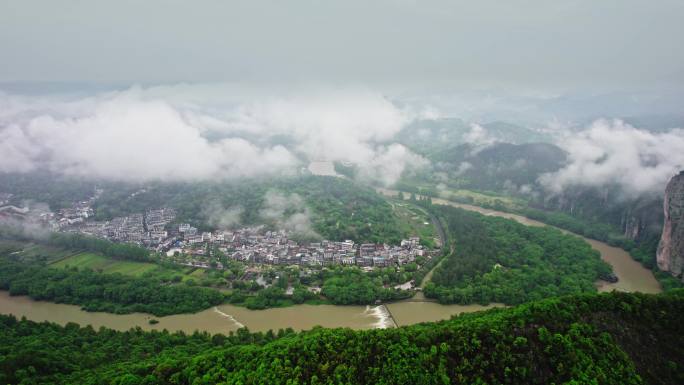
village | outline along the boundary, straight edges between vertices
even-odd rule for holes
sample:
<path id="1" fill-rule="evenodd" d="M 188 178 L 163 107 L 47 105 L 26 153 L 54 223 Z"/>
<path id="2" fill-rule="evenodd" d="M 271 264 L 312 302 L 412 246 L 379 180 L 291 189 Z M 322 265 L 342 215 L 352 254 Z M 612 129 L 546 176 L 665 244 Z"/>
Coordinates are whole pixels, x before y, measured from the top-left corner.
<path id="1" fill-rule="evenodd" d="M 150 209 L 143 213 L 137 213 L 104 221 L 93 220 L 94 213 L 91 205 L 99 195 L 99 191 L 91 198 L 81 202 L 76 202 L 69 208 L 61 209 L 54 213 L 41 207 L 19 208 L 12 206 L 3 207 L 2 214 L 6 216 L 20 216 L 24 220 L 39 223 L 55 232 L 77 233 L 118 242 L 135 244 L 157 253 L 162 260 L 176 264 L 201 268 L 223 269 L 225 261 L 230 260 L 250 265 L 314 266 L 357 266 L 367 270 L 388 267 L 397 267 L 415 262 L 418 256 L 428 261 L 436 252 L 421 245 L 419 237 L 410 237 L 395 245 L 366 243 L 358 244 L 351 240 L 336 241 L 322 240 L 312 242 L 296 241 L 293 234 L 281 229 L 267 229 L 264 225 L 227 230 L 201 231 L 187 223 L 176 223 L 176 211 L 171 208 Z"/>
<path id="2" fill-rule="evenodd" d="M 173 246 L 166 251 L 166 258 L 178 263 L 201 267 L 213 267 L 221 269 L 221 263 L 216 261 L 216 255 L 222 255 L 232 260 L 252 264 L 322 266 L 341 265 L 367 268 L 399 266 L 414 262 L 418 256 L 431 257 L 432 253 L 419 243 L 419 238 L 413 237 L 402 241 L 399 245 L 373 244 L 357 244 L 351 240 L 339 241 L 297 242 L 289 238 L 287 231 L 266 231 L 263 226 L 245 228 L 233 230 L 197 233 L 195 228 L 182 223 L 179 227 L 179 237 L 174 237 Z"/>

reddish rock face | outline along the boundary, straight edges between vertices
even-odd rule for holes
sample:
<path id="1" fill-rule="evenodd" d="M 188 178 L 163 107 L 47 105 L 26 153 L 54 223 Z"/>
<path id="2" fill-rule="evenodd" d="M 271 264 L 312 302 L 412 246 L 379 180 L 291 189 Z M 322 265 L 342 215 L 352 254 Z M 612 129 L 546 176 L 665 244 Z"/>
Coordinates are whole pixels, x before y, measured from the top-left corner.
<path id="1" fill-rule="evenodd" d="M 684 280 L 684 276 L 682 273 L 684 269 L 684 170 L 670 180 L 666 188 L 664 200 L 664 213 L 665 219 L 661 238 L 657 252 L 657 263 L 660 270 L 667 271 L 675 276 L 680 277 Z"/>

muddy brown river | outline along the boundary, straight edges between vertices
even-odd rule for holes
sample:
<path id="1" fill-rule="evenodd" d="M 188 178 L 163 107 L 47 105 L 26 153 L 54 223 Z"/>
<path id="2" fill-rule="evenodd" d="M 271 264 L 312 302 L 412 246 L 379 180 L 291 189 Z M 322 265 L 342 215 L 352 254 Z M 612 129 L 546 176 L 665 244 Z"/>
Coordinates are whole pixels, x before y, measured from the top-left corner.
<path id="1" fill-rule="evenodd" d="M 318 325 L 326 327 L 347 327 L 355 329 L 385 328 L 446 319 L 456 314 L 477 311 L 502 305 L 494 304 L 488 306 L 474 305 L 442 305 L 432 302 L 417 302 L 411 300 L 376 306 L 297 305 L 292 307 L 261 310 L 252 310 L 231 305 L 222 305 L 197 313 L 158 317 L 139 313 L 124 315 L 83 311 L 78 306 L 31 300 L 27 297 L 12 297 L 5 291 L 0 291 L 0 313 L 11 314 L 37 321 L 50 321 L 62 324 L 73 322 L 98 328 L 102 326 L 118 330 L 125 330 L 138 326 L 146 330 L 162 330 L 192 332 L 196 330 L 226 334 L 244 326 L 253 331 L 263 331 L 290 327 L 296 330 L 306 330 Z M 596 282 L 599 291 L 638 291 L 646 293 L 657 293 L 661 291 L 660 285 L 650 271 L 635 261 L 623 250 L 598 241 L 585 238 L 601 255 L 604 260 L 613 266 L 613 270 L 619 279 L 618 283 Z M 520 216 L 434 198 L 433 203 L 455 206 L 489 215 L 510 218 L 526 225 L 541 226 L 546 224 Z M 386 195 L 396 195 L 397 191 L 382 189 L 378 191 Z M 160 321 L 157 325 L 148 324 L 151 317 Z M 416 299 L 421 299 L 422 293 L 418 293 Z"/>

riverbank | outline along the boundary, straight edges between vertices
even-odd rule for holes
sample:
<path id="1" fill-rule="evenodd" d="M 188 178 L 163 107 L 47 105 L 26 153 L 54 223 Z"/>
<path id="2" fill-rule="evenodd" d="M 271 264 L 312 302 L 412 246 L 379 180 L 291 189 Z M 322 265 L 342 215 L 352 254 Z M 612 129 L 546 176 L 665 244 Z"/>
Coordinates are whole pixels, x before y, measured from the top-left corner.
<path id="1" fill-rule="evenodd" d="M 11 297 L 6 291 L 0 291 L 0 312 L 39 321 L 50 321 L 62 324 L 73 322 L 97 328 L 103 326 L 118 330 L 126 330 L 132 327 L 140 327 L 145 330 L 181 330 L 189 333 L 195 330 L 226 334 L 244 326 L 255 332 L 290 327 L 296 330 L 306 330 L 318 325 L 326 327 L 347 327 L 355 329 L 369 329 L 390 326 L 387 314 L 391 314 L 392 321 L 400 326 L 447 319 L 456 314 L 479 311 L 503 305 L 491 304 L 487 306 L 475 305 L 443 305 L 433 302 L 406 300 L 375 306 L 300 305 L 262 310 L 252 310 L 232 305 L 220 305 L 197 313 L 159 317 L 138 313 L 123 315 L 82 311 L 78 306 L 35 301 L 25 297 Z M 598 291 L 638 291 L 646 293 L 657 293 L 663 291 L 651 272 L 632 259 L 627 252 L 619 248 L 610 246 L 602 242 L 582 237 L 601 253 L 601 257 L 612 266 L 619 279 L 616 283 L 599 282 Z M 547 226 L 545 224 L 519 215 L 433 198 L 433 203 L 451 205 L 484 214 L 505 217 L 529 226 Z M 159 324 L 149 325 L 150 318 L 159 320 Z"/>
<path id="2" fill-rule="evenodd" d="M 630 256 L 628 252 L 620 248 L 608 245 L 607 243 L 582 236 L 563 229 L 557 228 L 562 232 L 574 235 L 583 239 L 601 254 L 601 258 L 612 266 L 615 273 L 618 278 L 618 282 L 612 283 L 601 281 L 596 282 L 597 289 L 602 292 L 608 292 L 613 290 L 629 292 L 658 293 L 662 292 L 661 286 L 651 270 L 644 267 Z M 432 198 L 433 204 L 447 205 L 481 213 L 481 214 L 501 217 L 511 219 L 528 226 L 542 226 L 557 227 L 517 214 L 499 211 L 447 200 L 440 198 Z M 394 197 L 398 195 L 399 191 L 390 189 L 378 188 L 378 192 L 384 195 Z"/>
<path id="3" fill-rule="evenodd" d="M 191 333 L 197 330 L 212 333 L 230 334 L 245 326 L 252 331 L 263 331 L 290 328 L 297 330 L 309 330 L 316 326 L 331 328 L 344 327 L 359 330 L 386 328 L 447 319 L 461 313 L 483 310 L 501 305 L 482 306 L 478 305 L 443 305 L 433 302 L 414 302 L 404 301 L 375 306 L 303 305 L 262 310 L 252 310 L 228 304 L 218 306 L 193 314 L 182 314 L 160 317 L 142 313 L 120 314 L 82 311 L 79 306 L 32 300 L 25 296 L 10 296 L 7 291 L 0 291 L 0 313 L 13 315 L 19 318 L 24 317 L 37 322 L 48 321 L 63 325 L 72 322 L 83 326 L 90 325 L 95 329 L 105 327 L 121 331 L 137 327 L 146 330 L 159 330 L 180 331 Z M 151 319 L 159 320 L 158 324 L 149 324 Z"/>

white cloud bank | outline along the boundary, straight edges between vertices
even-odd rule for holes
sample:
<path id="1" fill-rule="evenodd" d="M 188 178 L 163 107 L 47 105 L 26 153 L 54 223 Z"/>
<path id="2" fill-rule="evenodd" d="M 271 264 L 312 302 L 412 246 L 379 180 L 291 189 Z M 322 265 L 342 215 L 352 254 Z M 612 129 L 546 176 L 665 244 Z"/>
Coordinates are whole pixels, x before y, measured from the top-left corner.
<path id="1" fill-rule="evenodd" d="M 347 89 L 333 94 L 317 92 L 307 95 L 256 102 L 241 106 L 230 118 L 231 124 L 226 129 L 232 132 L 242 132 L 254 135 L 290 135 L 296 143 L 295 150 L 311 160 L 352 162 L 359 165 L 361 177 L 375 179 L 386 185 L 394 183 L 406 168 L 422 167 L 428 163 L 425 159 L 413 153 L 402 145 L 390 142 L 394 136 L 417 115 L 398 108 L 383 96 L 365 89 Z"/>
<path id="2" fill-rule="evenodd" d="M 463 141 L 474 146 L 477 149 L 482 149 L 495 143 L 497 139 L 491 136 L 485 128 L 479 124 L 475 123 L 470 123 L 470 130 L 463 135 Z"/>
<path id="3" fill-rule="evenodd" d="M 125 92 L 100 98 L 94 103 L 90 100 L 83 100 L 83 110 L 41 114 L 15 123 L 10 123 L 0 130 L 0 153 L 4 154 L 0 167 L 0 171 L 9 172 L 13 171 L 24 172 L 42 168 L 54 172 L 72 175 L 122 180 L 190 180 L 214 177 L 238 177 L 270 172 L 278 172 L 296 165 L 296 158 L 282 146 L 260 148 L 240 138 L 229 138 L 211 142 L 202 136 L 198 127 L 191 125 L 169 104 L 160 100 L 146 100 L 136 93 Z"/>
<path id="4" fill-rule="evenodd" d="M 260 212 L 260 216 L 264 219 L 273 223 L 279 228 L 287 230 L 299 236 L 310 238 L 321 238 L 313 229 L 311 221 L 311 213 L 301 196 L 295 193 L 287 195 L 274 190 L 268 190 L 264 197 L 264 206 Z"/>
<path id="5" fill-rule="evenodd" d="M 568 154 L 568 164 L 557 172 L 542 175 L 539 180 L 541 184 L 550 190 L 557 193 L 572 185 L 597 187 L 609 185 L 619 185 L 626 194 L 633 196 L 655 193 L 662 193 L 667 182 L 672 176 L 684 168 L 684 130 L 676 129 L 660 133 L 649 132 L 635 128 L 619 120 L 598 120 L 586 129 L 577 133 L 569 134 L 558 143 Z"/>
<path id="6" fill-rule="evenodd" d="M 212 178 L 228 178 L 293 172 L 303 159 L 354 162 L 364 171 L 362 175 L 379 176 L 384 183 L 393 183 L 407 166 L 425 164 L 425 160 L 390 140 L 412 118 L 381 95 L 364 89 L 329 90 L 266 98 L 249 94 L 241 102 L 239 94 L 217 96 L 217 88 L 209 90 L 185 85 L 177 87 L 136 88 L 81 98 L 35 98 L 0 94 L 0 172 L 25 172 L 40 169 L 72 175 L 131 181 L 156 180 L 198 180 Z M 275 144 L 270 138 L 287 137 L 288 145 Z"/>

